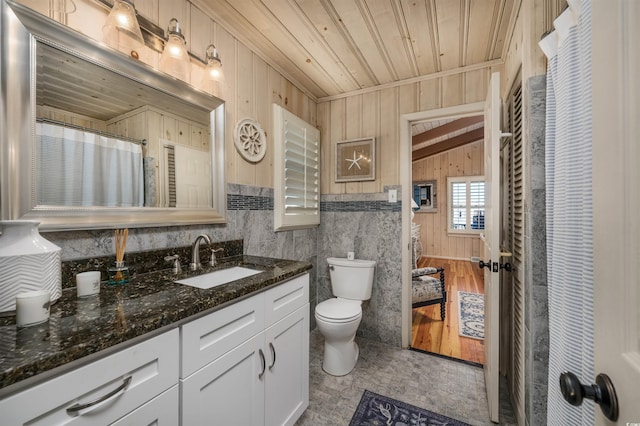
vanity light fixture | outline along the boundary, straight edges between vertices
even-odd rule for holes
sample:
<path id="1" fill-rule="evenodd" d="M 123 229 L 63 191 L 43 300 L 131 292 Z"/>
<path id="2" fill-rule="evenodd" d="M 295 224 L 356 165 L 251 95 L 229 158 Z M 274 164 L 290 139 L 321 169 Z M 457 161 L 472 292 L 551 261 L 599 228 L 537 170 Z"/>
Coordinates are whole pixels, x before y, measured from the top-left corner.
<path id="1" fill-rule="evenodd" d="M 205 59 L 207 63 L 205 71 L 205 79 L 209 80 L 218 81 L 222 81 L 223 77 L 222 64 L 220 56 L 217 50 L 213 44 L 211 44 L 206 48 L 205 55 Z"/>
<path id="2" fill-rule="evenodd" d="M 224 77 L 222 69 L 222 64 L 220 56 L 213 44 L 210 44 L 205 51 L 205 55 L 206 65 L 201 85 L 201 89 L 218 96 L 220 95 L 220 83 L 223 81 Z"/>
<path id="3" fill-rule="evenodd" d="M 136 15 L 135 8 L 131 0 L 115 0 L 112 8 L 103 27 L 103 31 L 104 41 L 112 47 L 129 54 L 134 58 L 138 59 L 141 50 L 145 44 Z"/>
<path id="4" fill-rule="evenodd" d="M 184 81 L 188 83 L 189 69 L 189 54 L 186 47 L 186 42 L 177 19 L 173 18 L 169 21 L 167 33 L 168 40 L 165 45 L 160 59 L 159 66 L 160 70 Z"/>

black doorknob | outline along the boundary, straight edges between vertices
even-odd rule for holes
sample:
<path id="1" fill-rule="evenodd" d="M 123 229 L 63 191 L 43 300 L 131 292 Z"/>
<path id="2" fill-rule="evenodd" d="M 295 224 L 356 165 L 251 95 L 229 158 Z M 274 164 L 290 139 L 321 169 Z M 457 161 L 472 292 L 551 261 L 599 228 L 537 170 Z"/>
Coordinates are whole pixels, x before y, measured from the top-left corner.
<path id="1" fill-rule="evenodd" d="M 570 372 L 565 372 L 560 374 L 560 387 L 564 399 L 572 405 L 579 406 L 582 404 L 584 398 L 594 400 L 595 403 L 599 405 L 605 417 L 614 422 L 618 420 L 619 410 L 617 396 L 612 382 L 606 374 L 599 374 L 596 378 L 596 383 L 589 385 L 582 385 L 576 375 Z"/>
<path id="2" fill-rule="evenodd" d="M 487 267 L 490 271 L 491 269 L 491 260 L 485 263 L 484 261 L 480 260 L 478 263 L 479 267 L 482 268 Z"/>

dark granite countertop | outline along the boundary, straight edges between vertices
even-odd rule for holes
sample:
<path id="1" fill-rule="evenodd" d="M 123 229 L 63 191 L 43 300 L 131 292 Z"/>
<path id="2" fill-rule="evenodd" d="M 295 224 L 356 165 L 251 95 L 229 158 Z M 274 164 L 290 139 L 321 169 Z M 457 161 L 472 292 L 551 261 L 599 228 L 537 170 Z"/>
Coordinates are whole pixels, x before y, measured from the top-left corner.
<path id="1" fill-rule="evenodd" d="M 15 325 L 15 316 L 0 318 L 0 395 L 17 390 L 18 384 L 33 383 L 33 377 L 101 351 L 105 351 L 117 345 L 136 342 L 182 324 L 272 286 L 279 282 L 303 273 L 312 267 L 311 263 L 241 255 L 226 259 L 216 267 L 208 266 L 197 272 L 184 271 L 180 274 L 173 274 L 170 269 L 133 276 L 128 284 L 120 286 L 108 285 L 103 281 L 99 294 L 81 299 L 77 299 L 75 287 L 63 289 L 61 298 L 52 305 L 49 321 L 40 325 L 19 329 Z M 263 270 L 264 272 L 207 290 L 173 283 L 177 280 L 237 265 Z"/>

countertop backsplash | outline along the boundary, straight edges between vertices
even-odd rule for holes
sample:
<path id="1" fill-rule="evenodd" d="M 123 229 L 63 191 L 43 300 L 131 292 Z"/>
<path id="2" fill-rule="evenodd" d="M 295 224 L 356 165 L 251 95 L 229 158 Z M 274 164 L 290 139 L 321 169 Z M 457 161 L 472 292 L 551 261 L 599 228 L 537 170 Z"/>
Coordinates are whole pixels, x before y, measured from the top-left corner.
<path id="1" fill-rule="evenodd" d="M 178 255 L 183 269 L 188 269 L 191 257 L 192 246 L 184 246 L 172 248 L 135 252 L 125 252 L 124 261 L 133 275 L 159 271 L 172 268 L 172 263 L 164 260 L 165 256 Z M 101 281 L 107 281 L 107 267 L 115 263 L 115 255 L 75 260 L 63 261 L 61 270 L 62 278 L 62 289 L 76 287 L 75 274 L 82 272 L 96 270 L 101 271 Z M 203 265 L 210 257 L 211 249 L 224 248 L 216 257 L 222 261 L 226 258 L 243 254 L 243 239 L 227 241 L 214 242 L 211 246 L 200 244 L 200 258 Z"/>

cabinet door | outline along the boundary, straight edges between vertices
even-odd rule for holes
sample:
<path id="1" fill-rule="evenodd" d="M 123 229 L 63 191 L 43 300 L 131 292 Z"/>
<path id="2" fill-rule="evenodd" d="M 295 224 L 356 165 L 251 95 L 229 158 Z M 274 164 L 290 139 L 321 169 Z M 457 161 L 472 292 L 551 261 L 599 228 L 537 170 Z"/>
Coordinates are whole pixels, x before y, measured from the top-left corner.
<path id="1" fill-rule="evenodd" d="M 179 389 L 177 383 L 176 385 L 121 419 L 112 424 L 112 426 L 138 426 L 143 425 L 166 426 L 175 426 L 179 424 Z"/>
<path id="2" fill-rule="evenodd" d="M 267 360 L 268 360 L 265 395 L 266 401 L 265 424 L 270 426 L 277 425 L 293 425 L 307 407 L 309 402 L 309 305 L 308 303 L 293 313 L 276 323 L 265 331 Z"/>
<path id="3" fill-rule="evenodd" d="M 264 333 L 260 333 L 216 360 L 182 381 L 182 400 L 181 413 L 183 426 L 214 425 L 264 425 L 264 385 L 266 373 L 261 376 L 266 366 L 263 349 L 264 345 Z"/>

